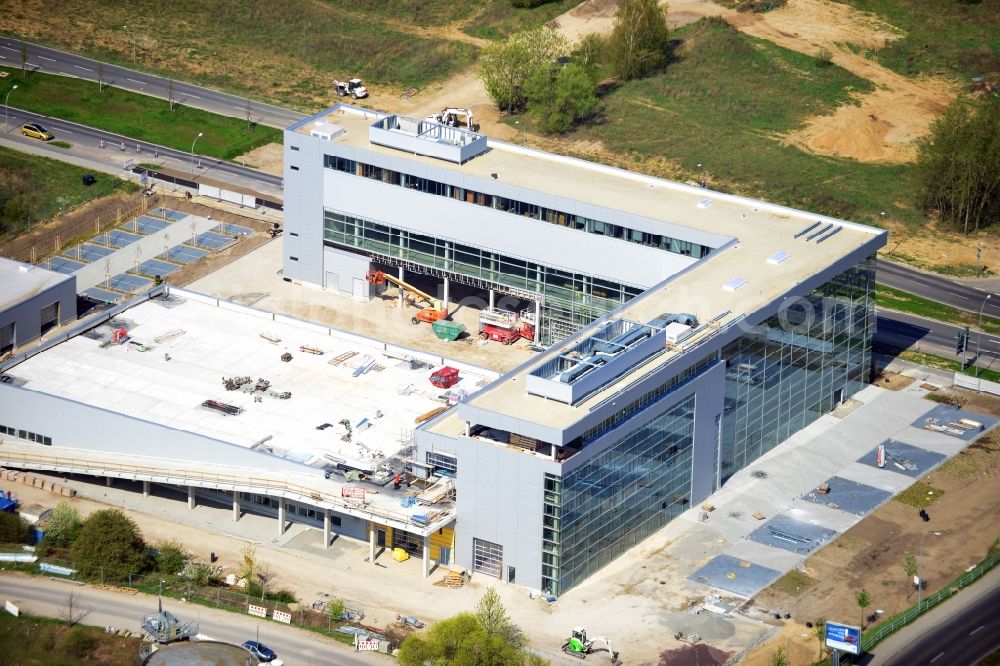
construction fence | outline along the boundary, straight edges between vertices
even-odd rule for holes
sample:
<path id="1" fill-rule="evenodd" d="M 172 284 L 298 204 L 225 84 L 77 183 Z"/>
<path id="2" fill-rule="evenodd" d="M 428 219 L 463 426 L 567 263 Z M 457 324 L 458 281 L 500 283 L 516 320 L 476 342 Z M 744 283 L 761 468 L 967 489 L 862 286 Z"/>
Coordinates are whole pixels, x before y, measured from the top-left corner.
<path id="1" fill-rule="evenodd" d="M 53 578 L 113 588 L 121 588 L 213 606 L 272 620 L 276 622 L 320 632 L 346 644 L 355 644 L 355 637 L 374 639 L 380 643 L 381 651 L 389 652 L 398 645 L 399 640 L 388 640 L 384 629 L 362 624 L 364 613 L 356 610 L 345 610 L 345 615 L 352 619 L 338 618 L 325 610 L 326 602 L 313 603 L 319 610 L 297 603 L 290 604 L 269 597 L 280 596 L 281 592 L 269 594 L 249 594 L 237 588 L 221 584 L 199 585 L 196 581 L 160 573 L 136 574 L 123 572 L 97 565 L 81 565 L 72 560 L 46 557 L 35 563 L 17 563 L 7 566 L 24 571 L 36 571 Z"/>
<path id="2" fill-rule="evenodd" d="M 866 632 L 862 636 L 862 654 L 870 651 L 873 647 L 893 633 L 913 622 L 922 615 L 954 595 L 987 573 L 1000 562 L 1000 551 L 988 556 L 977 565 L 937 592 L 924 599 L 917 605 L 880 623 L 877 627 Z M 841 663 L 848 663 L 849 655 L 841 655 Z"/>

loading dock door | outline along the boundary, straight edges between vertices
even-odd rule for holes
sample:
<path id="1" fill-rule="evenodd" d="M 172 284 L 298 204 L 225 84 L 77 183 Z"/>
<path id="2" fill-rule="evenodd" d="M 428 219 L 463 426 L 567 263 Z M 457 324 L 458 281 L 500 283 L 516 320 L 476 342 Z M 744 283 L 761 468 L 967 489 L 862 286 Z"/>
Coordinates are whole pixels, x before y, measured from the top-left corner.
<path id="1" fill-rule="evenodd" d="M 503 548 L 501 545 L 478 539 L 474 539 L 474 554 L 473 571 L 501 579 L 503 554 Z"/>
<path id="2" fill-rule="evenodd" d="M 58 325 L 59 313 L 59 301 L 45 307 L 40 310 L 40 333 L 43 334 Z"/>

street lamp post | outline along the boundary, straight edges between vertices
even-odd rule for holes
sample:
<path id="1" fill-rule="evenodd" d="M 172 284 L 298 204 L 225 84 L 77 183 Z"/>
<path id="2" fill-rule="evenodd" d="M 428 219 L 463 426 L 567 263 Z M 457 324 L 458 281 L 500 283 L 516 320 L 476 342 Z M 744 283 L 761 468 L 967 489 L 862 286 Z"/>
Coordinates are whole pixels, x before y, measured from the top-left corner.
<path id="1" fill-rule="evenodd" d="M 977 338 L 975 377 L 978 378 L 978 362 L 980 354 L 980 348 L 982 329 L 982 320 L 984 309 L 992 294 L 988 294 L 984 300 L 979 313 L 979 330 L 977 333 Z"/>
<path id="2" fill-rule="evenodd" d="M 133 63 L 137 62 L 136 61 L 136 39 L 134 31 L 129 29 L 129 25 L 124 25 L 123 29 L 130 35 L 132 43 L 132 49 Z"/>
<path id="3" fill-rule="evenodd" d="M 195 138 L 192 143 L 190 154 L 191 156 L 191 175 L 194 179 L 194 147 L 197 140 L 203 136 L 203 132 L 199 132 L 199 134 Z"/>
<path id="4" fill-rule="evenodd" d="M 17 84 L 14 84 L 11 89 L 7 93 L 5 99 L 5 112 L 4 133 L 6 133 L 8 129 L 9 107 L 9 97 L 13 90 L 17 89 Z"/>
<path id="5" fill-rule="evenodd" d="M 919 552 L 918 571 L 918 578 L 919 582 L 917 586 L 918 590 L 918 603 L 917 608 L 919 612 L 922 599 L 923 580 L 922 573 L 923 549 L 924 540 L 927 534 L 932 534 L 935 536 L 940 536 L 943 534 L 939 531 L 930 532 L 924 531 L 921 535 L 921 539 Z"/>

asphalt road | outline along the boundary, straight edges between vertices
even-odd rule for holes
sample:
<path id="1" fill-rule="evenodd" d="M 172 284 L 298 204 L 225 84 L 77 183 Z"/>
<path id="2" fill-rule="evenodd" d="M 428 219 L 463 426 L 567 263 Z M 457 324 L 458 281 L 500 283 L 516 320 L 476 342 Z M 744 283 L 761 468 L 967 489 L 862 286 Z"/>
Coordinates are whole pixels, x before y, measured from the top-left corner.
<path id="1" fill-rule="evenodd" d="M 388 658 L 381 655 L 354 652 L 350 647 L 330 641 L 316 634 L 238 613 L 185 604 L 173 599 L 164 599 L 164 608 L 186 622 L 199 621 L 200 632 L 204 637 L 235 644 L 254 639 L 259 626 L 261 642 L 275 650 L 286 666 L 368 666 L 388 663 Z M 79 607 L 85 614 L 80 623 L 102 627 L 110 625 L 138 633 L 142 615 L 157 612 L 157 600 L 154 596 L 139 594 L 133 596 L 34 576 L 2 574 L 0 578 L 0 601 L 12 601 L 23 613 L 59 618 L 65 617 L 68 593 L 77 592 Z"/>
<path id="2" fill-rule="evenodd" d="M 989 300 L 985 299 L 991 292 L 974 287 L 948 277 L 930 274 L 902 265 L 879 259 L 877 263 L 876 282 L 967 311 L 977 313 L 983 308 L 983 313 L 988 316 L 1000 317 L 1000 296 L 994 292 Z"/>
<path id="3" fill-rule="evenodd" d="M 194 154 L 193 159 L 189 152 L 142 142 L 120 135 L 73 122 L 37 114 L 10 106 L 7 137 L 29 143 L 38 143 L 38 140 L 20 136 L 18 128 L 28 122 L 38 122 L 51 131 L 57 140 L 63 140 L 73 144 L 85 144 L 95 148 L 99 146 L 102 138 L 105 142 L 104 155 L 118 156 L 118 164 L 122 166 L 126 159 L 133 159 L 135 163 L 155 162 L 154 153 L 161 158 L 172 158 L 186 170 L 193 161 L 196 167 L 195 172 L 197 176 L 208 175 L 217 180 L 225 181 L 229 177 L 239 180 L 241 184 L 259 184 L 268 186 L 269 191 L 282 186 L 282 177 L 226 161 Z M 136 153 L 136 143 L 141 143 L 142 153 Z M 125 141 L 126 151 L 120 151 L 121 141 Z M 274 195 L 260 194 L 270 199 Z M 56 152 L 53 157 L 60 157 Z"/>
<path id="4" fill-rule="evenodd" d="M 976 664 L 978 660 L 1000 648 L 1000 615 L 997 611 L 1000 606 L 1000 587 L 994 585 L 988 593 L 970 602 L 949 617 L 932 618 L 922 627 L 914 626 L 905 647 L 884 659 L 873 659 L 869 663 L 887 666 L 963 666 Z M 880 646 L 875 646 L 875 657 L 879 656 Z M 961 604 L 963 592 L 954 600 Z M 984 586 L 990 581 L 983 581 Z"/>
<path id="5" fill-rule="evenodd" d="M 25 43 L 28 54 L 27 66 L 35 70 L 51 74 L 60 74 L 97 82 L 99 61 L 30 43 Z M 174 80 L 174 99 L 184 105 L 232 117 L 246 118 L 248 100 L 242 97 Z M 123 89 L 165 99 L 168 95 L 168 79 L 119 66 L 103 63 L 103 79 L 105 83 Z M 252 119 L 258 123 L 282 129 L 306 117 L 303 113 L 267 104 L 250 100 L 250 111 Z M 21 68 L 21 41 L 3 36 L 0 40 L 0 65 Z"/>
<path id="6" fill-rule="evenodd" d="M 877 317 L 876 341 L 897 348 L 915 348 L 920 351 L 956 360 L 956 337 L 962 327 L 903 313 L 880 310 Z M 982 367 L 1000 368 L 1000 336 L 983 334 L 972 331 L 970 335 L 967 351 L 967 358 L 978 355 L 979 359 L 977 364 Z"/>

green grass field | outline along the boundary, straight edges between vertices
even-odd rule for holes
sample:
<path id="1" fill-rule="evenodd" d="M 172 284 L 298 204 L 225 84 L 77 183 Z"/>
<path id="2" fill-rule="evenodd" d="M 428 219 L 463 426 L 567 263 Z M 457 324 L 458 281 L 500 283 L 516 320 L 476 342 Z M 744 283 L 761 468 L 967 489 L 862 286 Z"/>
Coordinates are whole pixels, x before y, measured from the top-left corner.
<path id="1" fill-rule="evenodd" d="M 572 138 L 598 140 L 614 151 L 632 155 L 638 171 L 647 157 L 662 157 L 677 163 L 688 178 L 701 178 L 697 163 L 706 165 L 710 187 L 755 196 L 775 202 L 853 220 L 878 223 L 879 211 L 891 210 L 895 220 L 909 224 L 921 224 L 923 216 L 906 202 L 911 201 L 907 166 L 864 164 L 852 160 L 817 156 L 782 143 L 780 135 L 798 126 L 805 118 L 828 111 L 850 99 L 850 92 L 871 90 L 871 83 L 835 66 L 819 67 L 815 59 L 739 33 L 721 20 L 705 19 L 672 33 L 684 42 L 664 73 L 622 85 L 604 98 L 605 113 L 598 121 L 575 132 Z"/>
<path id="2" fill-rule="evenodd" d="M 488 39 L 497 39 L 504 38 L 515 32 L 545 24 L 579 4 L 579 0 L 555 0 L 530 9 L 513 8 L 509 0 L 490 0 L 482 4 L 482 11 L 466 24 L 463 31 L 471 36 Z"/>
<path id="3" fill-rule="evenodd" d="M 875 302 L 877 306 L 895 310 L 950 323 L 956 325 L 967 325 L 978 329 L 980 320 L 977 314 L 961 310 L 957 308 L 911 294 L 907 292 L 878 284 L 875 293 Z M 1000 320 L 992 317 L 982 317 L 982 330 L 987 333 L 996 334 L 1000 333 Z"/>
<path id="4" fill-rule="evenodd" d="M 889 43 L 874 54 L 878 62 L 902 75 L 939 74 L 955 75 L 967 81 L 973 76 L 997 73 L 1000 69 L 1000 4 L 994 0 L 983 0 L 977 3 L 951 0 L 836 0 L 872 14 L 902 31 L 903 37 Z"/>
<path id="5" fill-rule="evenodd" d="M 202 131 L 205 135 L 197 141 L 197 153 L 226 159 L 230 159 L 264 144 L 283 141 L 280 130 L 258 125 L 248 132 L 246 120 L 221 116 L 177 104 L 171 112 L 167 101 L 107 86 L 100 93 L 97 84 L 77 79 L 34 72 L 23 78 L 18 69 L 0 68 L 11 75 L 0 81 L 0 95 L 5 95 L 14 83 L 19 87 L 11 94 L 10 105 L 46 115 L 74 121 L 148 142 L 188 151 L 194 138 Z"/>
<path id="6" fill-rule="evenodd" d="M 85 169 L 53 159 L 23 153 L 0 147 L 0 240 L 6 240 L 30 228 L 33 224 L 49 220 L 61 211 L 71 209 L 81 204 L 117 191 L 135 191 L 138 187 L 107 174 L 93 171 L 96 181 L 92 186 L 82 185 L 82 176 L 89 172 Z"/>

